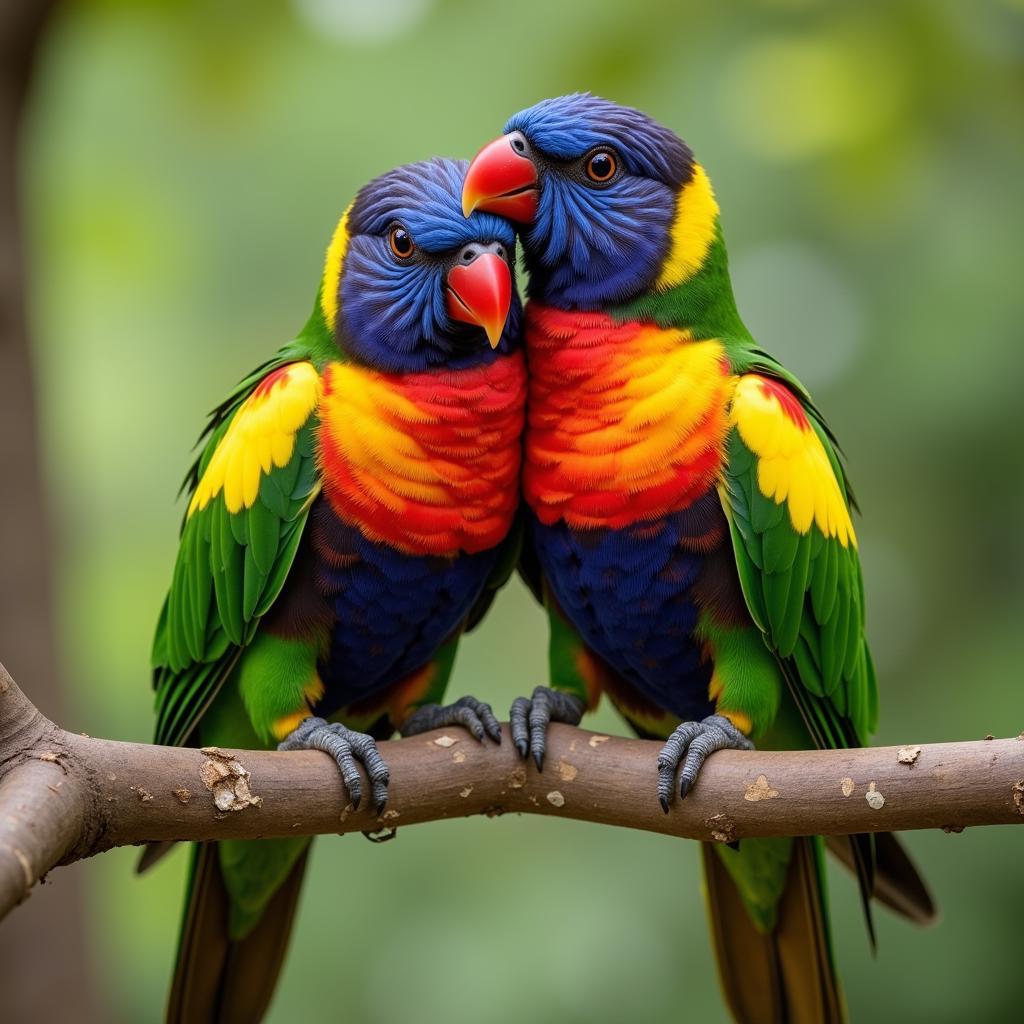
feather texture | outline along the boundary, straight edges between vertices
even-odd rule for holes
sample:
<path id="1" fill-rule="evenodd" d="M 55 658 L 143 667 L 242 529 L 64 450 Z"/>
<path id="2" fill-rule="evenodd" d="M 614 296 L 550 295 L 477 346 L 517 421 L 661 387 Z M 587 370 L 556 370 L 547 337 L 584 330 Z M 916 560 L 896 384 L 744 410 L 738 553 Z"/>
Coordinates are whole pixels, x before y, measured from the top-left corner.
<path id="1" fill-rule="evenodd" d="M 380 738 L 389 735 L 418 704 L 442 701 L 462 628 L 480 617 L 493 591 L 507 576 L 520 540 L 514 531 L 525 395 L 517 300 L 512 302 L 503 334 L 493 350 L 482 328 L 449 320 L 446 301 L 447 270 L 468 258 L 462 247 L 479 242 L 510 265 L 516 244 L 511 227 L 491 215 L 462 216 L 459 200 L 464 164 L 434 161 L 391 171 L 363 189 L 334 230 L 313 315 L 298 337 L 241 382 L 213 414 L 185 486 L 189 499 L 175 570 L 153 644 L 158 743 L 270 748 L 314 712 Z M 267 1007 L 283 959 L 309 839 L 220 842 L 197 853 L 168 1019 L 196 1021 L 258 1021 Z M 412 235 L 415 259 L 400 258 L 388 241 L 396 222 Z M 508 303 L 508 290 L 497 290 L 495 303 Z"/>

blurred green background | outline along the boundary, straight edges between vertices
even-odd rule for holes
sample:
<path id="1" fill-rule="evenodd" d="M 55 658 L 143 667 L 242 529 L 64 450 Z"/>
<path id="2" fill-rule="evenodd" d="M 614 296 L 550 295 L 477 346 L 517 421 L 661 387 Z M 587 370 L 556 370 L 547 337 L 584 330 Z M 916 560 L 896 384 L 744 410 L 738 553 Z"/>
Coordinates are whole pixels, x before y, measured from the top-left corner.
<path id="1" fill-rule="evenodd" d="M 436 154 L 470 156 L 516 110 L 548 95 L 585 88 L 644 108 L 681 132 L 709 170 L 721 201 L 741 310 L 756 335 L 807 382 L 845 445 L 860 499 L 870 625 L 883 690 L 882 742 L 965 739 L 1024 730 L 1020 661 L 1024 562 L 1021 433 L 1021 183 L 1024 178 L 1024 5 L 1020 1 L 829 4 L 800 0 L 724 5 L 605 1 L 487 5 L 461 0 L 128 2 L 66 2 L 45 42 L 23 150 L 32 279 L 31 307 L 49 486 L 58 521 L 60 625 L 72 729 L 144 741 L 152 728 L 147 662 L 151 630 L 171 569 L 181 508 L 173 500 L 202 418 L 234 381 L 294 333 L 311 307 L 330 230 L 357 187 L 388 166 Z M 379 847 L 356 836 L 317 842 L 295 941 L 272 1020 L 620 1021 L 627 1018 L 724 1020 L 706 937 L 694 844 L 569 822 L 507 818 L 420 826 Z M 1005 828 L 907 837 L 944 907 L 940 926 L 920 933 L 880 912 L 880 955 L 870 956 L 850 879 L 834 874 L 835 934 L 853 1020 L 1007 1020 L 1020 995 L 1022 836 Z M 88 863 L 92 957 L 117 1021 L 157 1021 L 173 956 L 186 858 L 182 851 L 144 880 L 131 875 L 135 852 L 123 849 Z M 501 708 L 544 677 L 544 622 L 517 584 L 461 650 L 453 692 L 471 691 Z M 622 731 L 606 708 L 596 727 Z"/>

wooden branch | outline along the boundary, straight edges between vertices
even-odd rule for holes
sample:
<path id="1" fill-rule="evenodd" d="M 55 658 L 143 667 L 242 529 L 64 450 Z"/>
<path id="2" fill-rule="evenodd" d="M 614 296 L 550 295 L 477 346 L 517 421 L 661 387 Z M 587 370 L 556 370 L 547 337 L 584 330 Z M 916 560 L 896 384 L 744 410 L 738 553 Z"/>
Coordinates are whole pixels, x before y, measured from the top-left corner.
<path id="1" fill-rule="evenodd" d="M 49 869 L 66 856 L 81 834 L 86 803 L 78 789 L 64 779 L 62 769 L 55 763 L 29 759 L 13 768 L 0 783 L 0 917 L 25 896 L 29 890 Z"/>
<path id="2" fill-rule="evenodd" d="M 380 818 L 367 807 L 351 809 L 334 762 L 325 754 L 158 747 L 91 738 L 64 732 L 42 717 L 0 667 L 0 763 L 8 769 L 0 788 L 0 916 L 7 912 L 50 867 L 99 853 L 113 847 L 150 841 L 274 837 L 379 830 L 448 818 L 509 813 L 544 814 L 703 840 L 728 842 L 746 837 L 864 832 L 1024 823 L 1024 738 L 833 751 L 719 752 L 710 759 L 692 793 L 663 814 L 655 790 L 658 743 L 596 734 L 564 725 L 551 726 L 544 773 L 519 759 L 506 733 L 502 745 L 479 744 L 458 727 L 379 745 L 391 770 L 390 803 Z"/>

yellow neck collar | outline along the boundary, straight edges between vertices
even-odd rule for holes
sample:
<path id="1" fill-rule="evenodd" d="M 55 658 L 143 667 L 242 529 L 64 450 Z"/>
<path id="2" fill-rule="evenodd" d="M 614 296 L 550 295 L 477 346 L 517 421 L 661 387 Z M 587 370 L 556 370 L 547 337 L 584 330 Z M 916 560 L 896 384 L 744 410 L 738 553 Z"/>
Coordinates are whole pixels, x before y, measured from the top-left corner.
<path id="1" fill-rule="evenodd" d="M 333 332 L 338 309 L 338 296 L 340 277 L 349 239 L 348 228 L 348 219 L 351 208 L 351 203 L 345 210 L 336 227 L 327 250 L 324 270 L 321 287 L 320 305 L 328 327 Z"/>
<path id="2" fill-rule="evenodd" d="M 664 292 L 687 281 L 701 268 L 714 239 L 719 208 L 708 177 L 701 164 L 694 164 L 692 177 L 682 188 L 678 195 L 675 215 L 671 230 L 671 246 L 654 286 L 657 291 Z"/>

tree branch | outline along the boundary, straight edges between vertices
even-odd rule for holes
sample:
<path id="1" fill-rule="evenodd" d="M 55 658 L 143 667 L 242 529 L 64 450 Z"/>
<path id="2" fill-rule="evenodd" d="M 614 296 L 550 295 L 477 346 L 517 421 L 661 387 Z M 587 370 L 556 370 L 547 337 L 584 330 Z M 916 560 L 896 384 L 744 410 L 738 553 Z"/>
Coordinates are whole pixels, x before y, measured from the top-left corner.
<path id="1" fill-rule="evenodd" d="M 506 732 L 502 745 L 480 744 L 459 728 L 379 744 L 392 773 L 388 808 L 379 819 L 368 807 L 352 810 L 333 761 L 326 754 L 157 747 L 68 734 L 47 721 L 0 668 L 0 918 L 17 903 L 48 869 L 116 847 L 150 841 L 275 837 L 378 830 L 430 821 L 481 814 L 538 813 L 703 840 L 730 842 L 744 837 L 865 832 L 1024 823 L 1024 738 L 826 751 L 717 753 L 709 760 L 695 789 L 666 815 L 660 810 L 655 789 L 658 743 L 602 735 L 563 725 L 551 726 L 544 773 L 518 758 Z"/>

